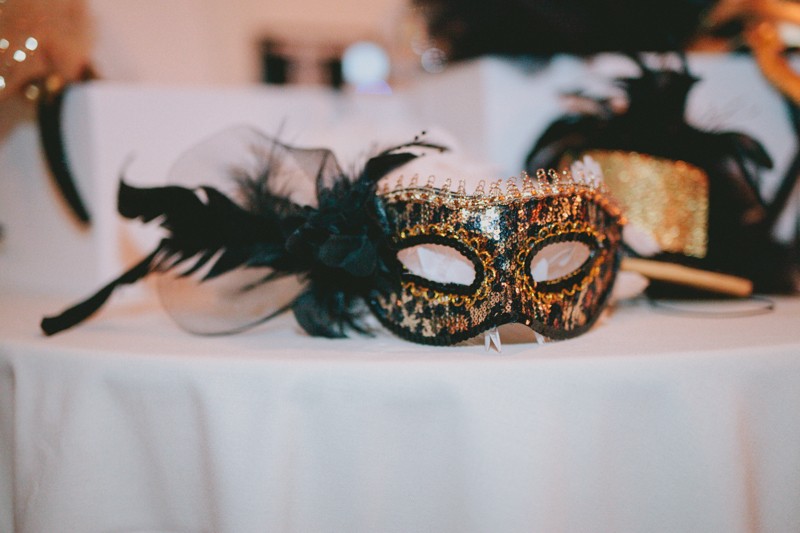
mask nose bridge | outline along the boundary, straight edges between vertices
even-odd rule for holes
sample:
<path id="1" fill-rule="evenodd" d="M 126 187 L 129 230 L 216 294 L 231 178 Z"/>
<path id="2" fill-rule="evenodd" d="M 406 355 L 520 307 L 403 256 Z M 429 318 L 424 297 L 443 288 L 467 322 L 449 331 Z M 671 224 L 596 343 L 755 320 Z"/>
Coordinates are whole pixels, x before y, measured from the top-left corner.
<path id="1" fill-rule="evenodd" d="M 500 278 L 501 292 L 501 298 L 497 305 L 502 307 L 503 314 L 510 315 L 514 322 L 524 322 L 521 292 L 524 288 L 517 282 L 519 278 L 525 276 L 525 252 L 522 248 L 527 240 L 526 226 L 515 219 L 514 231 L 510 233 L 505 240 L 503 257 L 495 257 L 492 262 Z M 501 260 L 502 266 L 497 264 Z"/>

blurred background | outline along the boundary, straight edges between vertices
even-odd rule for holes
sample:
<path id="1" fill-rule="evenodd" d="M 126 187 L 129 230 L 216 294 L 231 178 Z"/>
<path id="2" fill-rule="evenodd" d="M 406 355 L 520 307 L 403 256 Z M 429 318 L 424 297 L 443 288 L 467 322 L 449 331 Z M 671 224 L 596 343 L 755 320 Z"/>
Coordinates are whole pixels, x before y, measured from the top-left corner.
<path id="1" fill-rule="evenodd" d="M 687 102 L 687 121 L 713 131 L 741 131 L 764 143 L 775 165 L 761 173 L 760 191 L 783 213 L 774 228 L 781 240 L 798 242 L 800 199 L 796 185 L 800 158 L 800 78 L 791 62 L 799 44 L 800 2 L 785 0 L 343 0 L 0 0 L 0 230 L 0 281 L 81 292 L 114 273 L 145 245 L 123 252 L 127 242 L 114 206 L 117 180 L 121 173 L 143 185 L 164 183 L 177 156 L 206 137 L 236 123 L 251 123 L 294 144 L 331 147 L 343 161 L 353 162 L 375 143 L 400 144 L 425 129 L 451 134 L 439 139 L 493 169 L 485 175 L 513 176 L 522 169 L 528 152 L 545 127 L 565 111 L 571 94 L 613 86 L 614 77 L 638 75 L 637 65 L 618 53 L 691 51 L 690 69 L 702 79 Z M 656 56 L 656 67 L 681 65 L 675 54 Z M 82 216 L 81 199 L 94 221 Z M 96 258 L 88 269 L 86 257 Z"/>
<path id="2" fill-rule="evenodd" d="M 756 26 L 761 25 L 762 42 L 770 31 L 779 37 L 781 52 L 799 42 L 800 5 L 788 0 L 627 0 L 615 1 L 561 0 L 557 1 L 511 0 L 484 2 L 476 0 L 342 0 L 334 3 L 322 0 L 137 0 L 1 0 L 0 5 L 0 94 L 9 94 L 33 79 L 55 73 L 71 80 L 86 75 L 84 67 L 91 66 L 93 74 L 106 79 L 164 83 L 230 85 L 259 82 L 304 84 L 361 85 L 363 90 L 384 91 L 383 82 L 398 86 L 421 74 L 441 72 L 448 63 L 489 54 L 548 56 L 557 53 L 591 54 L 602 51 L 676 50 L 746 50 L 756 42 Z"/>

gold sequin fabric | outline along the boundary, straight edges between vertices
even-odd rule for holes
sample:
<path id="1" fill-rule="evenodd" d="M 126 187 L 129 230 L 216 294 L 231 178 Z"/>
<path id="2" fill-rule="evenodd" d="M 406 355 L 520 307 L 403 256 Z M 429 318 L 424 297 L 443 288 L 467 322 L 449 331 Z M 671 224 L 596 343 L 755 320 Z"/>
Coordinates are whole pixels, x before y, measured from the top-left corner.
<path id="1" fill-rule="evenodd" d="M 410 188 L 383 192 L 376 198 L 388 221 L 387 232 L 396 250 L 427 243 L 452 247 L 471 261 L 475 268 L 475 277 L 470 285 L 432 281 L 404 270 L 401 286 L 392 291 L 376 294 L 369 300 L 372 311 L 385 326 L 400 336 L 416 342 L 438 345 L 454 344 L 506 323 L 519 322 L 548 337 L 558 339 L 576 336 L 589 328 L 605 306 L 618 269 L 622 222 L 619 210 L 596 184 L 567 181 L 535 182 L 526 178 L 522 188 L 510 185 L 505 194 L 495 185 L 488 194 L 472 195 L 429 187 Z M 575 240 L 589 248 L 588 258 L 576 269 L 555 279 L 536 282 L 531 272 L 531 261 L 547 245 Z"/>
<path id="2" fill-rule="evenodd" d="M 648 232 L 665 252 L 678 253 L 699 258 L 705 257 L 707 252 L 709 195 L 709 178 L 703 170 L 686 162 L 668 160 L 634 152 L 594 150 L 586 153 L 602 167 L 606 184 L 618 202 L 630 223 Z"/>

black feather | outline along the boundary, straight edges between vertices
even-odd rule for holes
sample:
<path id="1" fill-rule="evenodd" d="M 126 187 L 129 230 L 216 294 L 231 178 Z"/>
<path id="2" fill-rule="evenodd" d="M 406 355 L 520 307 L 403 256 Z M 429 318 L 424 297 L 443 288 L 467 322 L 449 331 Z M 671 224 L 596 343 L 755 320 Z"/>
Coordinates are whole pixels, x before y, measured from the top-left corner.
<path id="1" fill-rule="evenodd" d="M 194 273 L 198 269 L 210 264 L 210 268 L 205 277 L 211 279 L 240 266 L 249 259 L 258 247 L 282 247 L 283 240 L 276 218 L 263 213 L 256 214 L 245 210 L 214 188 L 204 187 L 198 191 L 176 186 L 143 189 L 132 187 L 121 181 L 118 198 L 118 207 L 120 214 L 127 218 L 150 222 L 160 217 L 160 224 L 169 234 L 158 247 L 159 259 L 154 266 L 154 270 L 165 271 L 194 258 L 195 262 L 184 274 Z M 215 254 L 219 254 L 212 263 Z"/>
<path id="2" fill-rule="evenodd" d="M 379 290 L 388 283 L 399 283 L 400 268 L 387 237 L 375 213 L 375 189 L 379 180 L 393 170 L 418 157 L 410 148 L 445 150 L 442 146 L 416 139 L 412 142 L 385 150 L 368 160 L 355 181 L 345 177 L 318 191 L 318 209 L 287 239 L 286 248 L 294 253 L 311 255 L 314 265 L 308 269 L 309 290 L 296 301 L 293 311 L 299 323 L 309 334 L 330 337 L 344 336 L 348 330 L 365 331 L 361 323 L 361 303 L 373 291 Z"/>
<path id="3" fill-rule="evenodd" d="M 95 313 L 108 299 L 116 288 L 122 285 L 132 284 L 146 276 L 150 272 L 152 263 L 158 252 L 153 252 L 133 267 L 111 282 L 87 299 L 69 308 L 56 316 L 46 317 L 41 321 L 41 328 L 46 335 L 52 335 L 69 328 L 85 320 Z"/>
<path id="4" fill-rule="evenodd" d="M 193 190 L 175 186 L 145 189 L 133 187 L 122 181 L 118 195 L 118 210 L 124 217 L 150 222 L 161 217 L 161 224 L 169 233 L 150 255 L 93 295 L 58 315 L 43 319 L 41 327 L 48 336 L 80 323 L 96 312 L 119 286 L 133 283 L 156 271 L 168 271 L 194 258 L 195 262 L 180 275 L 187 276 L 210 264 L 210 268 L 204 279 L 214 278 L 239 266 L 250 258 L 250 252 L 258 246 L 281 246 L 282 242 L 273 225 L 264 218 L 245 211 L 216 190 L 209 188 L 202 188 L 206 202 Z"/>
<path id="5" fill-rule="evenodd" d="M 185 277 L 205 271 L 199 283 L 216 278 L 240 268 L 270 267 L 271 273 L 242 287 L 242 292 L 291 274 L 298 274 L 307 280 L 307 288 L 285 307 L 292 309 L 301 327 L 311 335 L 342 338 L 350 330 L 367 332 L 361 321 L 362 302 L 372 291 L 385 289 L 387 283 L 399 283 L 399 265 L 375 213 L 375 190 L 379 178 L 420 155 L 409 150 L 415 148 L 445 150 L 440 146 L 416 139 L 410 143 L 383 151 L 367 161 L 364 168 L 354 180 L 338 171 L 338 166 L 327 151 L 306 151 L 320 157 L 318 169 L 313 169 L 317 185 L 317 208 L 297 205 L 283 195 L 271 192 L 270 178 L 281 167 L 279 154 L 296 149 L 275 143 L 281 150 L 271 152 L 261 172 L 252 177 L 233 172 L 243 207 L 213 187 L 192 189 L 176 186 L 140 189 L 121 182 L 118 199 L 120 215 L 147 223 L 157 220 L 167 233 L 154 252 L 133 268 L 86 300 L 56 316 L 43 320 L 42 327 L 46 334 L 52 334 L 78 324 L 99 309 L 119 285 L 134 282 L 152 272 L 166 272 L 182 267 L 179 276 Z M 275 315 L 251 321 L 254 325 Z M 298 149 L 293 154 L 301 158 L 303 151 Z"/>

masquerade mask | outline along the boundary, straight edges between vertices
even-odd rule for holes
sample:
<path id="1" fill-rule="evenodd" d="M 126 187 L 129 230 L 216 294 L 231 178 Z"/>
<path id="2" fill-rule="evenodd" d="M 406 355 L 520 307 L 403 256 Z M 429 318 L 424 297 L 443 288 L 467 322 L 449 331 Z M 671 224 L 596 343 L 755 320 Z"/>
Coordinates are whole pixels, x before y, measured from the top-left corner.
<path id="1" fill-rule="evenodd" d="M 483 183 L 469 196 L 462 181 L 456 191 L 450 191 L 450 179 L 438 190 L 433 184 L 386 187 L 376 194 L 378 182 L 391 171 L 429 151 L 444 149 L 420 139 L 382 152 L 368 161 L 356 179 L 344 175 L 329 151 L 294 149 L 246 128 L 225 135 L 226 142 L 246 147 L 246 164 L 219 166 L 200 160 L 220 147 L 219 138 L 196 148 L 190 160 L 176 166 L 196 176 L 204 169 L 234 178 L 227 194 L 208 186 L 196 189 L 174 186 L 139 190 L 122 183 L 118 206 L 123 216 L 149 221 L 161 216 L 161 224 L 169 233 L 152 254 L 89 299 L 41 323 L 45 333 L 52 334 L 75 325 L 97 311 L 118 285 L 134 282 L 152 272 L 166 273 L 158 286 L 164 305 L 181 326 L 196 333 L 224 333 L 245 329 L 290 308 L 303 329 L 313 336 L 342 337 L 350 330 L 368 332 L 360 313 L 366 305 L 383 325 L 400 336 L 423 344 L 452 345 L 508 322 L 522 322 L 541 335 L 561 339 L 585 332 L 604 309 L 618 269 L 621 216 L 605 196 L 603 183 L 590 172 L 550 172 L 508 181 L 504 191 L 497 181 L 486 193 Z M 181 292 L 197 296 L 193 305 L 182 304 Z"/>
<path id="2" fill-rule="evenodd" d="M 453 344 L 505 323 L 522 322 L 538 333 L 553 338 L 570 338 L 587 330 L 603 309 L 617 270 L 620 235 L 619 212 L 600 191 L 599 183 L 582 175 L 574 180 L 571 175 L 540 172 L 536 181 L 526 175 L 519 181 L 509 180 L 504 192 L 500 187 L 501 182 L 494 183 L 486 195 L 481 187 L 470 197 L 464 191 L 450 192 L 447 188 L 401 188 L 382 194 L 378 199 L 387 221 L 386 230 L 406 267 L 401 277 L 402 283 L 370 301 L 373 312 L 386 327 L 409 340 L 429 344 Z M 438 259 L 446 264 L 447 269 L 425 268 L 425 257 L 429 263 Z"/>
<path id="3" fill-rule="evenodd" d="M 592 111 L 565 115 L 550 125 L 537 141 L 527 160 L 527 169 L 559 165 L 589 155 L 601 164 L 609 190 L 619 201 L 631 225 L 626 230 L 626 242 L 633 252 L 661 261 L 748 278 L 758 292 L 797 292 L 797 262 L 789 248 L 772 237 L 772 230 L 789 197 L 778 193 L 770 203 L 762 199 L 758 185 L 761 170 L 773 166 L 770 157 L 758 141 L 742 133 L 731 131 L 706 131 L 689 124 L 684 117 L 688 94 L 698 79 L 690 73 L 684 61 L 682 71 L 654 70 L 635 58 L 642 71 L 641 77 L 616 80 L 627 94 L 627 107 L 622 112 L 608 100 L 589 99 Z M 674 296 L 697 295 L 672 285 L 652 284 L 650 292 Z M 798 174 L 790 169 L 778 192 L 792 190 Z M 631 229 L 648 238 L 645 246 L 628 238 Z"/>

